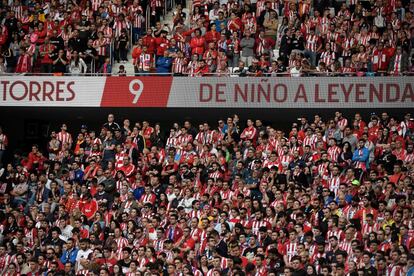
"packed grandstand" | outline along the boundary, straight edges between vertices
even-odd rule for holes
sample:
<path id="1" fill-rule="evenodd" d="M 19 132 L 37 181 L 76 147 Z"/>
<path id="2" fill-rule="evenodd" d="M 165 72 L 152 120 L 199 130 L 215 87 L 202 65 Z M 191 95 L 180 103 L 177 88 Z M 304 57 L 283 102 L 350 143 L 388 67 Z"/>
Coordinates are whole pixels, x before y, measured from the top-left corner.
<path id="1" fill-rule="evenodd" d="M 61 1 L 32 1 L 10 0 L 1 3 L 0 49 L 0 73 L 46 73 L 79 75 L 84 74 L 127 75 L 167 74 L 197 76 L 213 75 L 218 76 L 285 76 L 341 75 L 346 76 L 401 75 L 413 73 L 411 46 L 414 27 L 413 2 L 408 0 L 386 0 L 372 1 L 350 0 L 303 0 L 293 1 L 271 0 L 248 0 L 242 1 L 226 0 L 164 1 L 160 0 L 140 1 L 103 0 Z M 169 12 L 173 12 L 173 19 L 168 21 L 161 20 Z M 134 72 L 126 72 L 124 64 L 131 64 Z M 113 73 L 114 64 L 118 64 L 117 71 Z"/>
<path id="2" fill-rule="evenodd" d="M 382 275 L 393 276 L 414 275 L 414 199 L 413 190 L 414 168 L 414 121 L 410 114 L 394 117 L 385 112 L 363 119 L 359 113 L 347 118 L 339 111 L 326 118 L 317 115 L 295 121 L 287 131 L 258 119 L 242 119 L 235 115 L 210 124 L 206 122 L 194 126 L 190 121 L 173 123 L 168 129 L 147 121 L 133 122 L 126 118 L 120 123 L 111 113 L 99 129 L 61 124 L 60 129 L 52 130 L 47 144 L 33 146 L 27 150 L 7 147 L 16 137 L 9 137 L 7 130 L 0 129 L 0 177 L 2 200 L 0 206 L 0 275 L 180 275 L 185 276 L 240 275 L 262 276 L 269 275 Z"/>

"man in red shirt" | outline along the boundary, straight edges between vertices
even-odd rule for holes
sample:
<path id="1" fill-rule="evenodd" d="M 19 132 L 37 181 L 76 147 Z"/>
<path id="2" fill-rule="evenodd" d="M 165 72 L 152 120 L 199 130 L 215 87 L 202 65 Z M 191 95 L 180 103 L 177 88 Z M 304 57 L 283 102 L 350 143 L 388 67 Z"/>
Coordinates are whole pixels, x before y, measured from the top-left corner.
<path id="1" fill-rule="evenodd" d="M 175 243 L 175 246 L 179 247 L 183 252 L 191 250 L 193 250 L 195 246 L 195 240 L 191 237 L 190 232 L 191 234 L 191 228 L 189 227 L 185 227 L 183 231 L 183 235 L 180 239 L 180 240 Z"/>
<path id="2" fill-rule="evenodd" d="M 91 195 L 88 191 L 88 193 L 84 194 L 83 198 L 84 199 L 79 202 L 79 208 L 82 213 L 82 214 L 86 216 L 88 220 L 92 220 L 94 217 L 98 209 L 98 205 L 96 200 L 94 199 L 92 199 Z"/>
<path id="3" fill-rule="evenodd" d="M 205 38 L 203 37 L 200 29 L 196 29 L 194 33 L 195 33 L 195 37 L 192 38 L 190 42 L 191 50 L 192 48 L 192 53 L 193 55 L 196 54 L 200 57 L 203 55 L 205 47 Z"/>
<path id="4" fill-rule="evenodd" d="M 364 206 L 364 207 L 357 211 L 354 216 L 353 219 L 359 219 L 361 222 L 361 226 L 365 225 L 367 223 L 366 216 L 368 214 L 372 214 L 374 218 L 374 222 L 377 219 L 378 211 L 375 209 L 371 207 L 371 197 L 368 195 L 367 195 L 362 198 L 362 199 Z"/>
<path id="5" fill-rule="evenodd" d="M 384 73 L 386 72 L 388 68 L 389 58 L 388 53 L 384 48 L 384 43 L 380 41 L 378 44 L 377 48 L 373 51 L 372 64 L 373 62 L 373 71 L 375 72 Z"/>
<path id="6" fill-rule="evenodd" d="M 41 45 L 39 50 L 41 58 L 41 72 L 44 73 L 50 73 L 52 69 L 52 65 L 53 61 L 50 56 L 55 49 L 56 47 L 50 43 L 50 41 L 48 37 L 46 37 L 43 45 Z"/>
<path id="7" fill-rule="evenodd" d="M 152 33 L 152 29 L 150 28 L 149 27 L 146 34 L 143 38 L 143 46 L 147 46 L 147 53 L 152 55 L 153 54 L 155 53 L 155 46 L 156 46 L 155 42 L 155 38 Z"/>
<path id="8" fill-rule="evenodd" d="M 166 49 L 168 48 L 169 42 L 166 38 L 166 35 L 169 33 L 163 30 L 160 32 L 160 36 L 155 38 L 155 42 L 156 54 L 157 58 L 163 56 Z"/>
<path id="9" fill-rule="evenodd" d="M 152 134 L 153 132 L 154 134 L 154 129 L 150 126 L 149 125 L 148 121 L 143 121 L 143 123 L 142 134 L 145 140 L 145 144 L 147 149 L 151 148 L 152 142 L 151 144 L 150 138 Z"/>
<path id="10" fill-rule="evenodd" d="M 133 165 L 130 161 L 130 157 L 128 156 L 124 156 L 123 160 L 123 164 L 120 168 L 120 170 L 124 172 L 126 178 L 128 179 L 129 183 L 133 183 L 135 180 L 135 165 Z"/>
<path id="11" fill-rule="evenodd" d="M 215 44 L 219 41 L 220 37 L 221 36 L 219 32 L 216 31 L 216 25 L 217 24 L 213 23 L 211 25 L 211 30 L 207 32 L 206 32 L 205 36 L 205 40 L 208 44 L 212 42 Z"/>

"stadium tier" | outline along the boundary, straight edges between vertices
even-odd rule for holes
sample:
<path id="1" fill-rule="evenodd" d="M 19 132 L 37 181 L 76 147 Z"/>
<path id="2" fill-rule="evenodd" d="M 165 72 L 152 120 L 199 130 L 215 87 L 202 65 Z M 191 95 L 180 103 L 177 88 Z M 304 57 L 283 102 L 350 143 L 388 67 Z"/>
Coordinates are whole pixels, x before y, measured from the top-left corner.
<path id="1" fill-rule="evenodd" d="M 414 36 L 414 2 L 407 0 L 221 0 L 217 2 L 210 0 L 4 0 L 0 7 L 0 276 L 300 276 L 414 276 L 414 74 L 412 44 Z"/>
<path id="2" fill-rule="evenodd" d="M 301 0 L 295 1 L 273 0 L 248 0 L 242 1 L 228 0 L 214 1 L 150 0 L 138 1 L 107 0 L 55 1 L 34 1 L 8 0 L 1 5 L 0 48 L 0 73 L 92 75 L 133 75 L 218 76 L 364 76 L 387 75 L 398 76 L 413 73 L 412 48 L 414 24 L 413 10 L 414 4 L 408 0 L 386 0 L 372 1 L 350 0 Z"/>

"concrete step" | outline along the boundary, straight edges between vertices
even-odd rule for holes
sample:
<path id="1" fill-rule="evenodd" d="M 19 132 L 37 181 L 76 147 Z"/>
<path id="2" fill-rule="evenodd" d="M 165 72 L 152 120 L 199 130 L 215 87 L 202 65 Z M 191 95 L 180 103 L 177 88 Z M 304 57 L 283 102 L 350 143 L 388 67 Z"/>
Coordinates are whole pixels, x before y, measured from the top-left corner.
<path id="1" fill-rule="evenodd" d="M 119 66 L 124 65 L 124 67 L 127 73 L 127 76 L 134 76 L 134 67 L 132 63 L 132 49 L 131 49 L 128 54 L 127 59 L 128 57 L 128 62 L 124 63 L 120 62 L 121 63 L 118 63 L 114 61 L 112 68 L 112 73 L 113 75 L 117 75 L 119 71 Z M 172 27 L 173 25 L 173 14 L 174 8 L 173 11 L 171 11 L 166 14 L 163 19 L 161 23 L 163 24 L 167 24 Z M 190 9 L 186 8 L 182 10 L 184 11 L 182 12 L 186 13 L 186 18 L 188 22 L 190 15 Z M 191 2 L 192 1 L 187 1 L 187 7 L 189 7 Z"/>

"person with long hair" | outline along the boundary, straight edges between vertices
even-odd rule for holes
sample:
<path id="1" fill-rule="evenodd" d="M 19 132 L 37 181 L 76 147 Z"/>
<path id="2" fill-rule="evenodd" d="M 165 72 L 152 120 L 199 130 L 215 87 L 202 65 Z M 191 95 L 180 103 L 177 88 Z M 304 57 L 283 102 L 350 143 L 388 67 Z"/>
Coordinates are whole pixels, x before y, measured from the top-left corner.
<path id="1" fill-rule="evenodd" d="M 207 274 L 210 269 L 210 267 L 207 256 L 206 255 L 202 255 L 199 257 L 198 266 L 199 268 L 204 275 L 208 275 Z"/>
<path id="2" fill-rule="evenodd" d="M 338 162 L 342 169 L 346 168 L 351 164 L 352 160 L 352 151 L 350 143 L 346 142 L 342 145 L 342 151 L 340 155 L 338 157 Z"/>
<path id="3" fill-rule="evenodd" d="M 69 65 L 69 73 L 76 76 L 76 75 L 80 75 L 84 73 L 86 73 L 87 69 L 86 63 L 84 61 L 79 55 L 77 51 L 73 51 L 72 54 L 72 59 Z"/>

